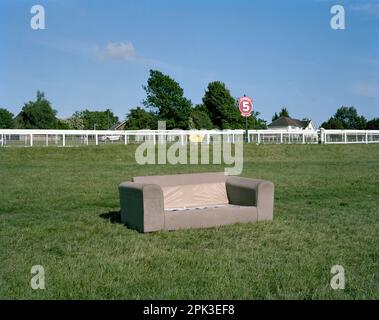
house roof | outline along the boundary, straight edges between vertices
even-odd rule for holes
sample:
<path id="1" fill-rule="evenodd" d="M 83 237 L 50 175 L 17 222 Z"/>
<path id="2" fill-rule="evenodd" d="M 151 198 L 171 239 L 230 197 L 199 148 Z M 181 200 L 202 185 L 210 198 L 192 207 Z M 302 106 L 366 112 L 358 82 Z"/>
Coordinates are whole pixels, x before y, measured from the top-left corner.
<path id="1" fill-rule="evenodd" d="M 300 120 L 282 116 L 275 120 L 270 124 L 269 123 L 268 127 L 284 127 L 293 126 L 303 128 L 307 127 L 308 125 L 311 121 L 309 120 Z"/>
<path id="2" fill-rule="evenodd" d="M 111 130 L 117 130 L 126 123 L 126 120 L 121 122 L 120 121 L 114 124 L 110 129 Z"/>

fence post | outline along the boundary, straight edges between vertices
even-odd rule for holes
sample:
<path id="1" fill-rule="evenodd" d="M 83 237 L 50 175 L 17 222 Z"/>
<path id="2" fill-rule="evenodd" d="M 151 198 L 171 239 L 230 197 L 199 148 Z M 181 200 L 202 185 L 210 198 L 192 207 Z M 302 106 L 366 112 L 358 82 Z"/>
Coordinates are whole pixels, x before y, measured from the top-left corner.
<path id="1" fill-rule="evenodd" d="M 89 145 L 89 136 L 87 133 L 86 138 L 86 145 Z"/>
<path id="2" fill-rule="evenodd" d="M 4 134 L 2 134 L 1 145 L 4 146 Z"/>
<path id="3" fill-rule="evenodd" d="M 305 134 L 306 133 L 302 132 L 302 143 L 305 144 Z"/>
<path id="4" fill-rule="evenodd" d="M 98 145 L 98 135 L 99 134 L 95 133 L 95 144 Z"/>
<path id="5" fill-rule="evenodd" d="M 46 146 L 48 146 L 48 134 L 46 134 Z"/>
<path id="6" fill-rule="evenodd" d="M 66 142 L 65 144 L 65 135 L 63 132 L 62 137 L 62 146 L 65 146 Z"/>
<path id="7" fill-rule="evenodd" d="M 344 142 L 346 145 L 347 141 L 347 138 L 346 131 L 343 132 L 344 138 Z"/>
<path id="8" fill-rule="evenodd" d="M 367 145 L 368 141 L 368 133 L 369 132 L 365 131 L 365 142 Z"/>
<path id="9" fill-rule="evenodd" d="M 320 131 L 320 140 L 321 144 L 325 144 L 326 143 L 325 134 L 325 129 L 321 128 Z"/>
<path id="10" fill-rule="evenodd" d="M 127 135 L 125 132 L 124 137 L 124 143 L 126 146 L 127 142 Z"/>
<path id="11" fill-rule="evenodd" d="M 30 146 L 33 146 L 33 134 L 30 134 Z"/>
<path id="12" fill-rule="evenodd" d="M 260 136 L 260 132 L 258 132 L 257 141 L 259 145 L 260 143 L 260 139 L 261 141 Z"/>

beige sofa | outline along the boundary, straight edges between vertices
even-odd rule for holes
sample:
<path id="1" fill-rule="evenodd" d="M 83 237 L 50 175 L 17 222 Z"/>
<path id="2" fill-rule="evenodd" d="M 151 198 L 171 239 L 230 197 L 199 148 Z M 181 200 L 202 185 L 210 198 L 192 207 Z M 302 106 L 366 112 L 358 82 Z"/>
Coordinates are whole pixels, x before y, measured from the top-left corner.
<path id="1" fill-rule="evenodd" d="M 233 176 L 227 176 L 222 173 L 198 173 L 194 174 L 186 174 L 159 176 L 150 176 L 134 177 L 132 182 L 123 182 L 119 186 L 121 213 L 121 221 L 129 227 L 142 232 L 150 232 L 162 230 L 173 230 L 191 228 L 206 228 L 242 222 L 249 222 L 273 219 L 274 191 L 274 186 L 272 182 Z"/>

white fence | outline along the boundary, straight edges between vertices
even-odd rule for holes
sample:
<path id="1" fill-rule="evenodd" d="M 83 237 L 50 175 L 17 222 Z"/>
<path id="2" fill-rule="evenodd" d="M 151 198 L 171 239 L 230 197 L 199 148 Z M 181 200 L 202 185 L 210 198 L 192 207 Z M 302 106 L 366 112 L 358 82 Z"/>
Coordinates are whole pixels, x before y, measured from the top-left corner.
<path id="1" fill-rule="evenodd" d="M 321 143 L 332 144 L 340 144 L 361 143 L 379 143 L 379 130 L 327 130 L 321 129 L 319 131 Z"/>
<path id="2" fill-rule="evenodd" d="M 0 146 L 71 146 L 90 145 L 119 144 L 140 143 L 146 141 L 153 143 L 172 142 L 178 141 L 182 144 L 193 143 L 210 143 L 222 137 L 223 141 L 233 143 L 244 140 L 244 130 L 225 130 L 221 131 L 215 130 L 139 130 L 117 131 L 95 130 L 30 130 L 8 129 L 0 129 Z M 248 130 L 248 143 L 267 144 L 311 144 L 323 143 L 327 144 L 348 143 L 379 143 L 379 130 L 326 130 L 323 129 L 315 131 L 308 131 L 302 130 L 298 131 L 276 130 Z"/>

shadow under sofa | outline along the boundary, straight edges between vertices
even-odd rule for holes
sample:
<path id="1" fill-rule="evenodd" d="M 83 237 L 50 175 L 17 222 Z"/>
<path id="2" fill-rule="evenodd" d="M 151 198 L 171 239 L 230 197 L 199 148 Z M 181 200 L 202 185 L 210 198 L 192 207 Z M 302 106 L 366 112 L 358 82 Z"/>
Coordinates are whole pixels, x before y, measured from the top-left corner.
<path id="1" fill-rule="evenodd" d="M 204 173 L 134 177 L 132 182 L 123 182 L 119 186 L 121 213 L 121 222 L 131 228 L 143 232 L 150 232 L 164 230 L 172 230 L 194 228 L 207 228 L 237 223 L 273 220 L 274 192 L 274 185 L 270 181 L 246 178 L 235 176 L 228 176 L 222 173 Z"/>

